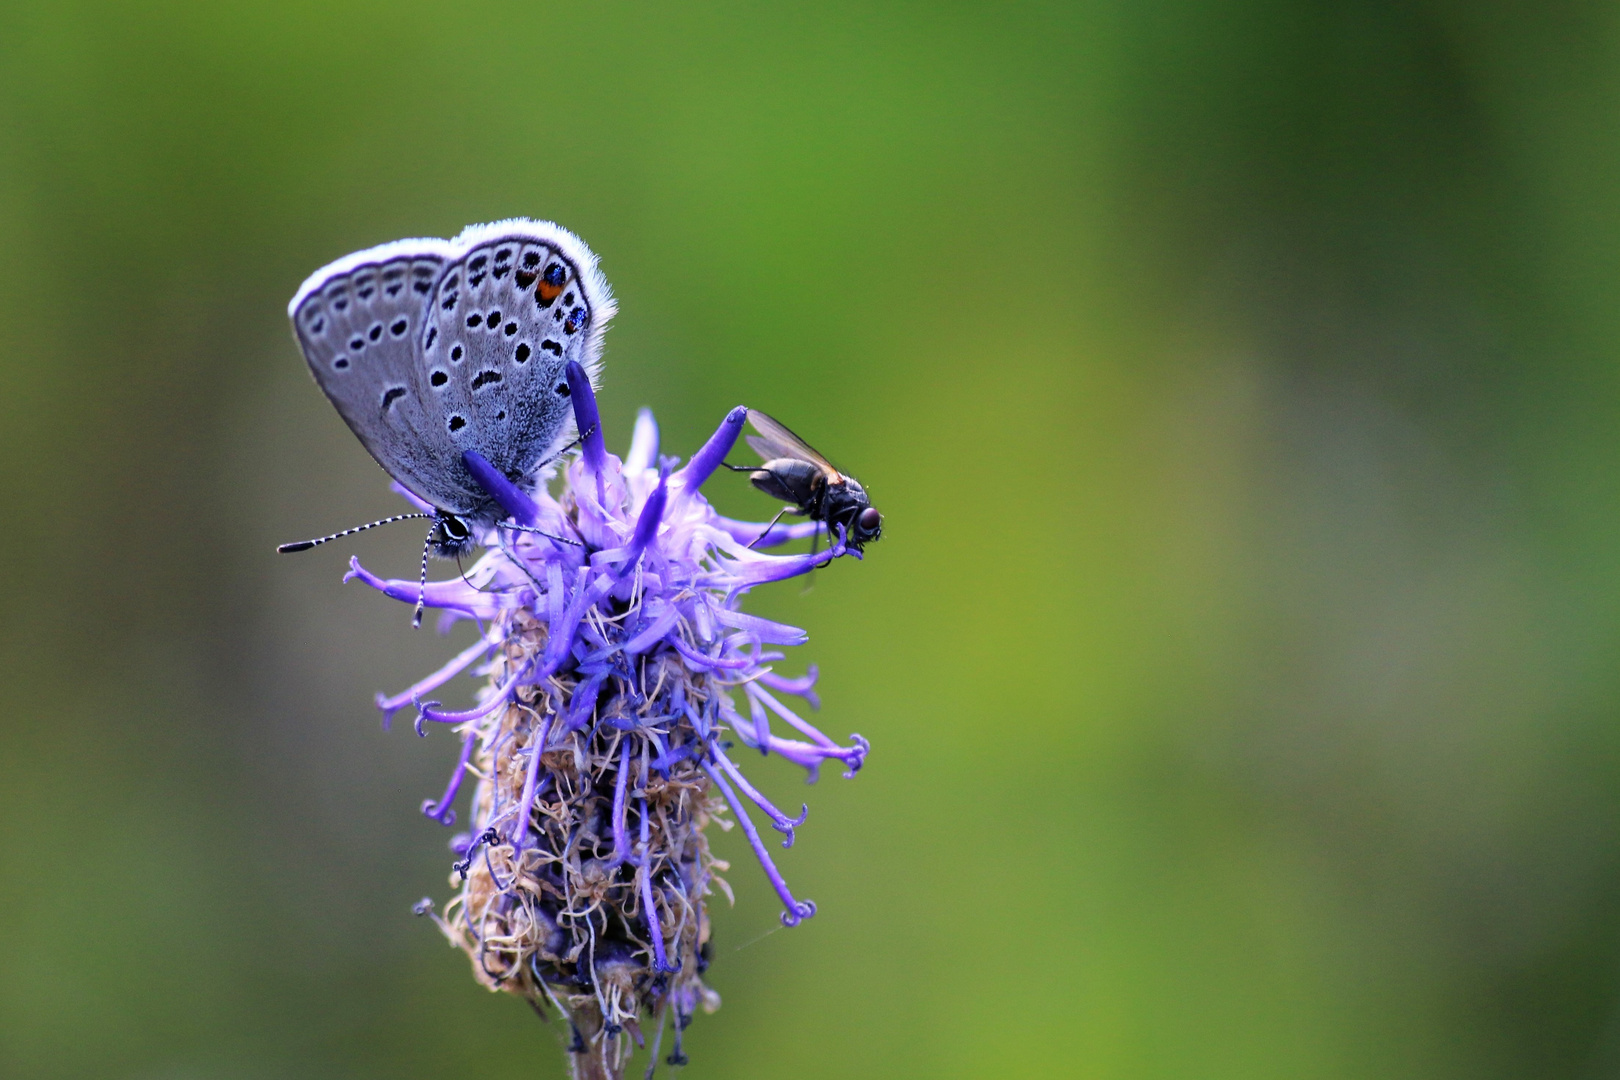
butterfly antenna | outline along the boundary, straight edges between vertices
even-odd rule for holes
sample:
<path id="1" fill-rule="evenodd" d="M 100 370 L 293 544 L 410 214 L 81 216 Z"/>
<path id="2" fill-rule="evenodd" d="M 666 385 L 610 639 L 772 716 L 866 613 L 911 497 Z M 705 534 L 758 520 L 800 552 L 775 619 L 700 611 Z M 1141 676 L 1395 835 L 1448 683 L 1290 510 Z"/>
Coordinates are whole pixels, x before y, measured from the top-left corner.
<path id="1" fill-rule="evenodd" d="M 425 589 L 427 582 L 429 553 L 437 523 L 430 529 L 423 546 L 418 599 L 413 616 L 413 628 L 420 629 L 425 603 Z"/>
<path id="2" fill-rule="evenodd" d="M 392 516 L 316 539 L 279 545 L 277 549 L 278 553 L 292 553 L 307 550 L 328 542 L 365 531 L 379 526 L 407 520 L 427 518 L 433 516 L 425 513 L 412 513 Z"/>

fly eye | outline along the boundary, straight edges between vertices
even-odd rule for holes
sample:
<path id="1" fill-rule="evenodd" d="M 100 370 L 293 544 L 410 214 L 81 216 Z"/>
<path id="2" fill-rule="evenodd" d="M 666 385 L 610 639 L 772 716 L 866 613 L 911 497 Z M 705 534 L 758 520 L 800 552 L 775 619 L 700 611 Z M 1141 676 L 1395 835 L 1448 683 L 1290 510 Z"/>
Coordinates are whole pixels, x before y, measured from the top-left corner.
<path id="1" fill-rule="evenodd" d="M 859 514 L 858 523 L 859 528 L 866 532 L 875 533 L 881 528 L 882 516 L 874 507 L 868 507 Z"/>

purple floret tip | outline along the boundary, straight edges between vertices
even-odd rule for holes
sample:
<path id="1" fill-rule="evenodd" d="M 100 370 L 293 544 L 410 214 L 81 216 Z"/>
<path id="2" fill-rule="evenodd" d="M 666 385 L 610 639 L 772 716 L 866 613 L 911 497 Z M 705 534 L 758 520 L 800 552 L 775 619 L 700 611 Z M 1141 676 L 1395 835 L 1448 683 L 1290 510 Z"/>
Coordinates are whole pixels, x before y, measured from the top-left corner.
<path id="1" fill-rule="evenodd" d="M 717 430 L 676 476 L 684 492 L 695 493 L 720 465 L 735 444 L 747 418 L 747 408 L 739 405 L 730 411 Z"/>
<path id="2" fill-rule="evenodd" d="M 583 459 L 588 470 L 593 473 L 600 474 L 606 459 L 605 443 L 593 388 L 585 371 L 577 361 L 570 361 L 565 369 L 577 428 L 580 434 Z"/>
<path id="3" fill-rule="evenodd" d="M 499 505 L 506 515 L 514 519 L 518 524 L 533 527 L 538 519 L 538 508 L 534 501 L 476 451 L 468 450 L 463 452 L 463 462 L 478 483 Z"/>

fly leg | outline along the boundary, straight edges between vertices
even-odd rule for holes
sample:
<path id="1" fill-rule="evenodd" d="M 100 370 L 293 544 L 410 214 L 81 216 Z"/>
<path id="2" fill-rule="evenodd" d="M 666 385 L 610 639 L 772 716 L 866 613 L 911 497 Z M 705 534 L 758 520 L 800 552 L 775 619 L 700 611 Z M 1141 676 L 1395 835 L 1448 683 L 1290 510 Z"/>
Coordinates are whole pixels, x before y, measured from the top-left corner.
<path id="1" fill-rule="evenodd" d="M 813 588 L 815 569 L 813 564 L 815 557 L 819 550 L 819 541 L 823 529 L 818 528 L 812 538 L 811 558 L 812 566 L 806 575 L 805 584 L 801 591 L 800 596 L 808 594 Z"/>
<path id="2" fill-rule="evenodd" d="M 768 535 L 776 523 L 787 513 L 794 508 L 784 506 L 772 519 L 755 539 L 749 542 L 747 548 L 751 549 Z"/>

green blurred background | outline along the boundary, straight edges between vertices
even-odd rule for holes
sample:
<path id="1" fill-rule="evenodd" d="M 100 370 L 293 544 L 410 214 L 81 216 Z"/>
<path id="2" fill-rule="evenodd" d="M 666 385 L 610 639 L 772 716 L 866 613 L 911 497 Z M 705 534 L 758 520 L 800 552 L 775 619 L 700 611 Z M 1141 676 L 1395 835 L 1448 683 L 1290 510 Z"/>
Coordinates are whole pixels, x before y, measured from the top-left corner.
<path id="1" fill-rule="evenodd" d="M 150 1080 L 562 1076 L 557 1039 L 515 999 L 486 995 L 411 902 L 448 893 L 446 832 L 417 813 L 453 761 L 453 739 L 380 731 L 370 695 L 403 686 L 455 646 L 409 628 L 407 609 L 338 580 L 348 553 L 409 576 L 414 529 L 279 560 L 272 546 L 393 511 L 385 481 L 305 374 L 283 308 L 306 273 L 360 246 L 516 214 L 555 218 L 589 240 L 620 297 L 602 395 L 610 443 L 625 445 L 636 406 L 656 408 L 669 452 L 685 455 L 739 401 L 775 412 L 867 482 L 889 522 L 870 558 L 757 594 L 753 609 L 808 627 L 830 733 L 864 732 L 875 751 L 858 780 L 824 779 L 784 869 L 821 914 L 790 933 L 733 832 L 735 908 L 719 910 L 714 981 L 726 1004 L 692 1028 L 690 1077 L 1613 1077 L 1620 1063 L 1620 6 L 1570 3 L 1124 2 L 942 5 L 79 2 L 0 5 L 0 499 L 6 510 L 0 626 L 0 1076 Z M 769 513 L 739 477 L 710 483 L 728 512 Z M 768 760 L 753 771 L 786 804 L 803 791 L 792 769 Z"/>

